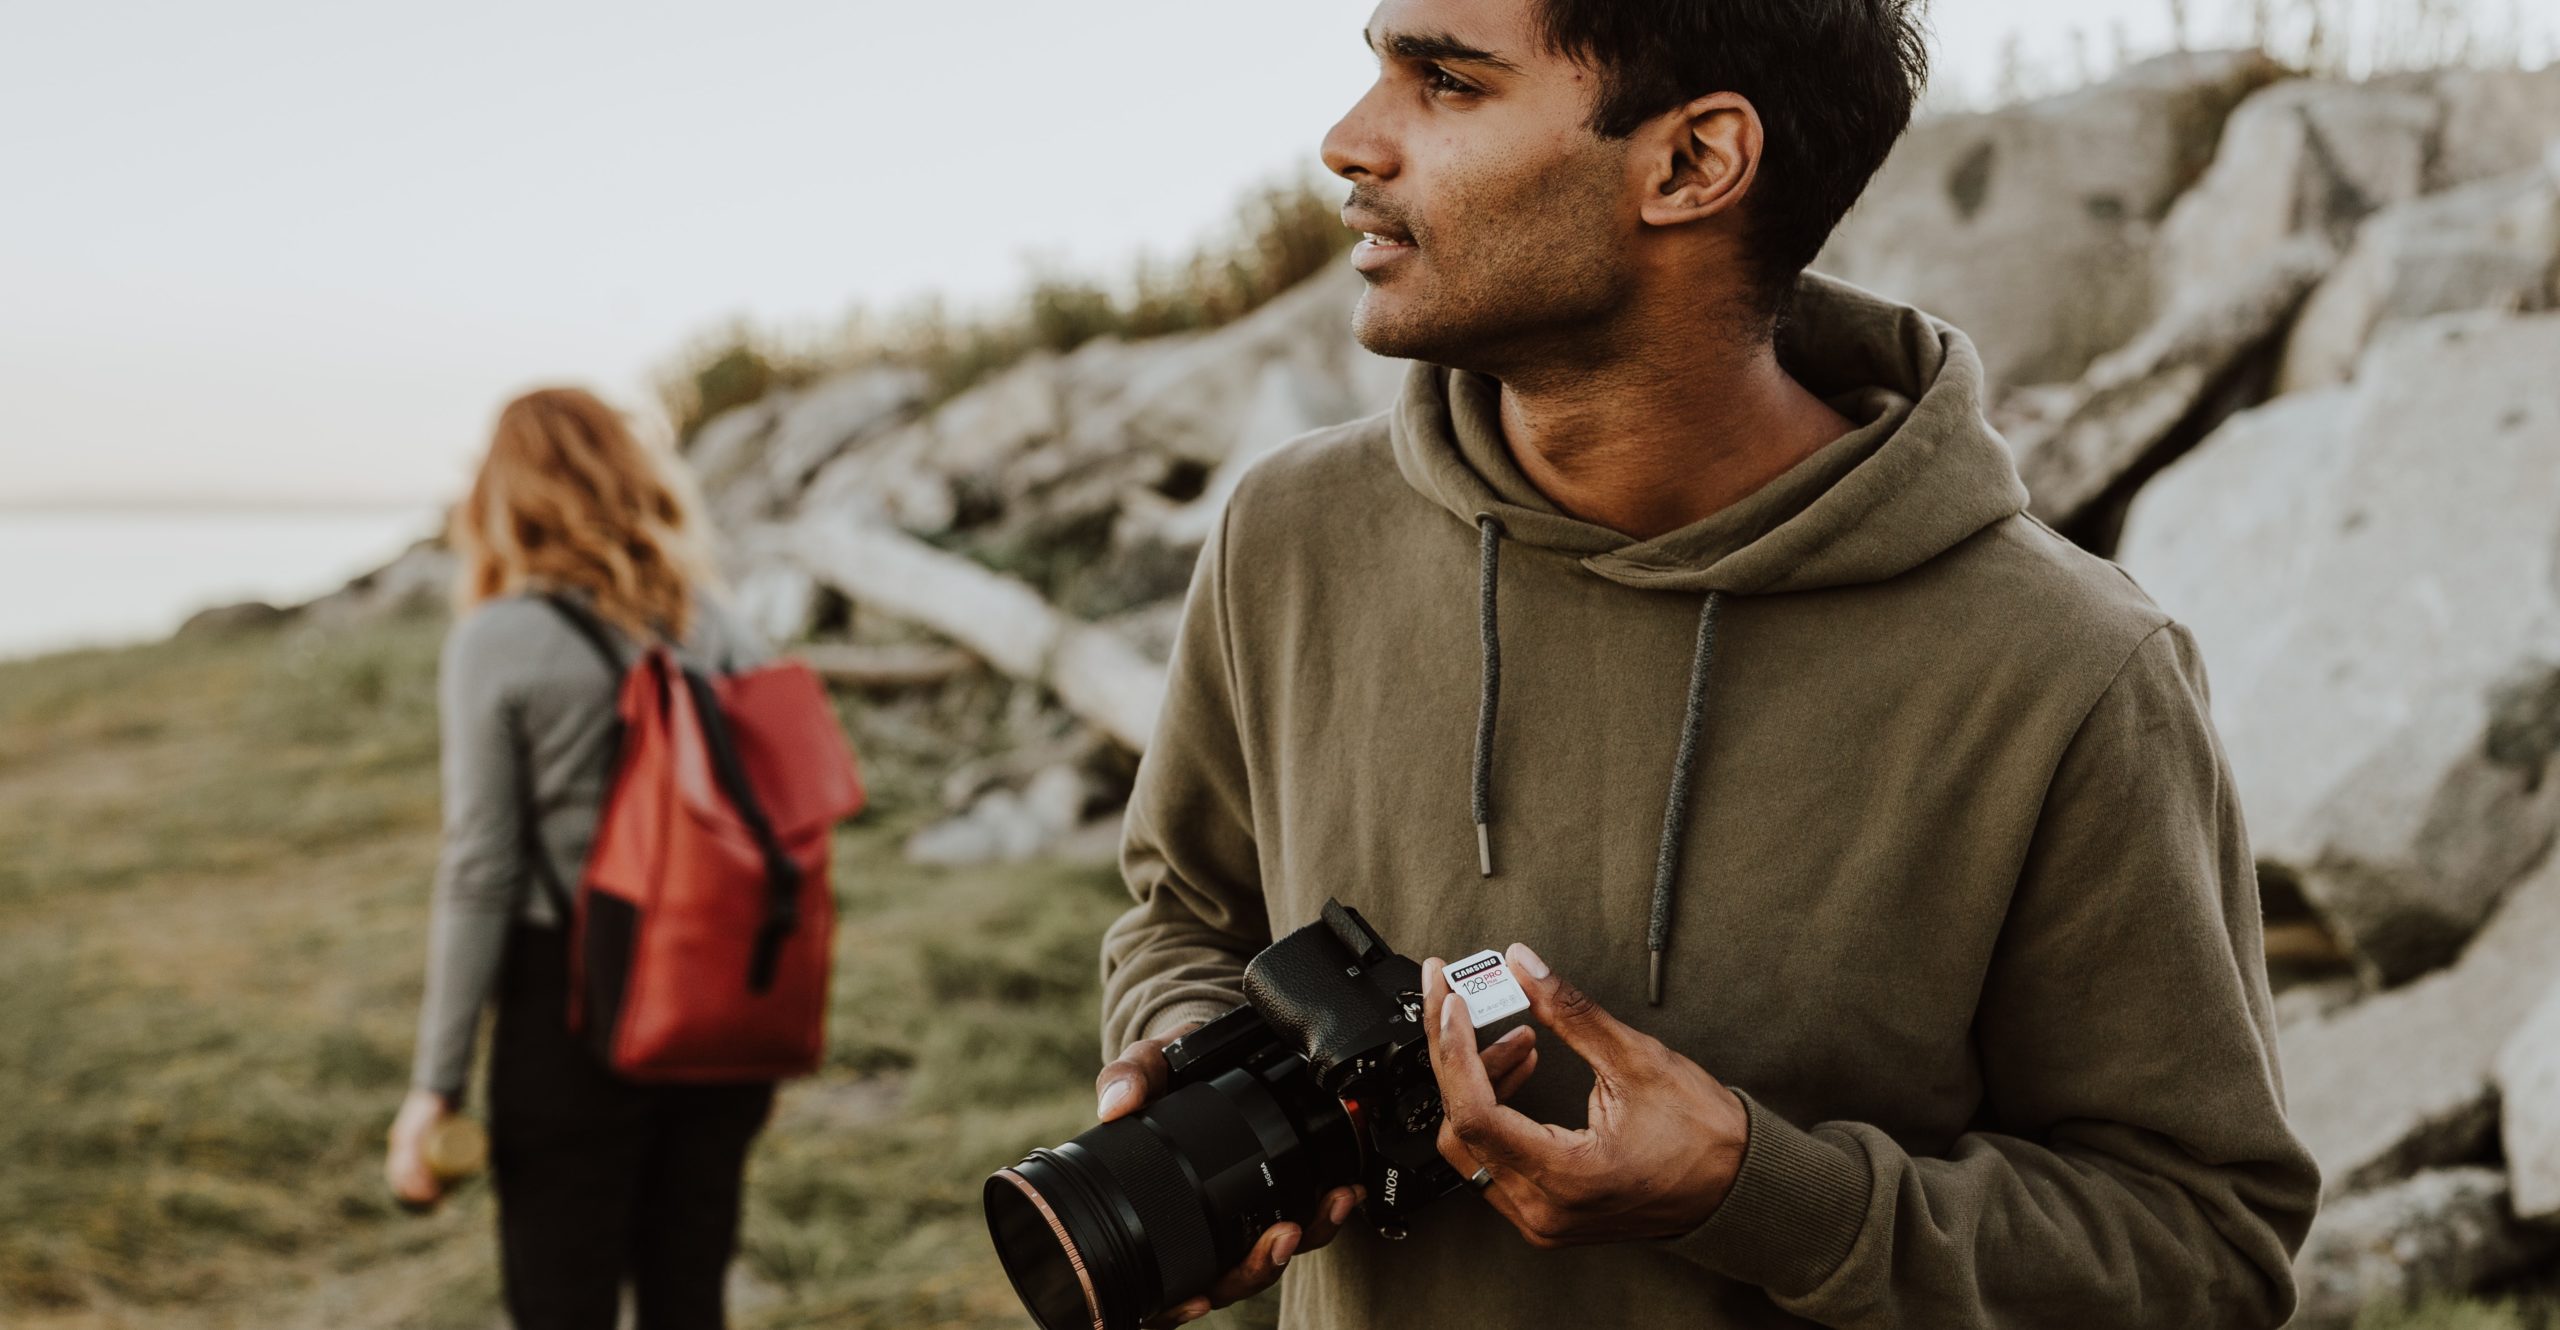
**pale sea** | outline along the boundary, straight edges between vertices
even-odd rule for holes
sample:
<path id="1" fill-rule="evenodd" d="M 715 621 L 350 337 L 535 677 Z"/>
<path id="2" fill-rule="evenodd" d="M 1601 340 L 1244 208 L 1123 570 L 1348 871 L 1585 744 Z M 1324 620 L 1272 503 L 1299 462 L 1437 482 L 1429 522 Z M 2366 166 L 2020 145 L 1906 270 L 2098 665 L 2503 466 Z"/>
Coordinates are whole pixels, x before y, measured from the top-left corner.
<path id="1" fill-rule="evenodd" d="M 384 562 L 435 528 L 435 508 L 253 511 L 0 511 L 0 660 L 85 646 L 112 645 L 163 637 L 200 608 L 254 599 L 285 605 L 321 594 Z"/>

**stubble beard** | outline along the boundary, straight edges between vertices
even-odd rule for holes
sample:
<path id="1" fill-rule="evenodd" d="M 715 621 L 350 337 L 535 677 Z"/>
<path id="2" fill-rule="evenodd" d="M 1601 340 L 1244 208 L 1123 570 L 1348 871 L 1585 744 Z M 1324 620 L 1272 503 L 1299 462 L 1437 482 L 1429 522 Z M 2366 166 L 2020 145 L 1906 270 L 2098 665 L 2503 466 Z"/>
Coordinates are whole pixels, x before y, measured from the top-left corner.
<path id="1" fill-rule="evenodd" d="M 1616 174 L 1574 161 L 1512 178 L 1502 188 L 1460 188 L 1451 226 L 1415 227 L 1417 253 L 1370 279 L 1352 318 L 1352 333 L 1363 347 L 1380 356 L 1415 360 L 1502 377 L 1573 356 L 1577 345 L 1595 336 L 1623 301 L 1628 273 L 1607 224 Z"/>

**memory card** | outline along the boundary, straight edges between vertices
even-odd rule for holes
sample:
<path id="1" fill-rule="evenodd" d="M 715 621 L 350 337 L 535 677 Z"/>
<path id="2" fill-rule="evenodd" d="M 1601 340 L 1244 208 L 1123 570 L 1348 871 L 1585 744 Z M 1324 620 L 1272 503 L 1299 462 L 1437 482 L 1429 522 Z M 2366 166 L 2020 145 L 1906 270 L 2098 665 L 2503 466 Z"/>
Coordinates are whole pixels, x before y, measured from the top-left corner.
<path id="1" fill-rule="evenodd" d="M 1447 965 L 1446 977 L 1451 990 L 1465 1002 L 1474 1028 L 1481 1029 L 1504 1018 L 1526 1010 L 1530 1004 L 1501 953 L 1491 950 L 1484 950 Z"/>

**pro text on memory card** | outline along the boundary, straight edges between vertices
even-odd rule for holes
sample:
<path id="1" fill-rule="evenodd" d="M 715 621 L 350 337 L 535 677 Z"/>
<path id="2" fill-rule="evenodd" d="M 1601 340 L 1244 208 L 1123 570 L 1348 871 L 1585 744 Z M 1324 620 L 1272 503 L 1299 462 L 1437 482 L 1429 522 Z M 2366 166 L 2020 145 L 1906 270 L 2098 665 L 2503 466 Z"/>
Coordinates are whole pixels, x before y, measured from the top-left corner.
<path id="1" fill-rule="evenodd" d="M 1473 1026 L 1479 1029 L 1529 1008 L 1528 998 L 1514 978 L 1501 953 L 1485 949 L 1453 963 L 1447 968 L 1447 979 L 1452 991 L 1466 1003 Z"/>

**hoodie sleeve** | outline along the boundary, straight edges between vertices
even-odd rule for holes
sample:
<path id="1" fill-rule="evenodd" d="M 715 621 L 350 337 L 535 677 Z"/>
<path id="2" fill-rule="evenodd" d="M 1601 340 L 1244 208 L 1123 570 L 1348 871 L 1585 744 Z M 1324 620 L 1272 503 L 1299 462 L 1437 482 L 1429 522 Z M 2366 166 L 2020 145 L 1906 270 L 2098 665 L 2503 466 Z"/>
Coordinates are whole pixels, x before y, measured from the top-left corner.
<path id="1" fill-rule="evenodd" d="M 1261 882 L 1227 626 L 1226 538 L 1234 509 L 1230 504 L 1196 564 L 1168 674 L 1165 699 L 1128 803 L 1121 856 L 1122 872 L 1136 904 L 1106 931 L 1102 951 L 1104 1059 L 1115 1058 L 1128 1043 L 1218 1015 L 1240 1002 L 1244 963 L 1271 941 Z"/>
<path id="2" fill-rule="evenodd" d="M 1980 1001 L 1976 1031 L 1985 1094 L 1978 1125 L 1939 1152 L 1916 1154 L 1868 1123 L 1826 1122 L 1802 1128 L 1746 1092 L 1750 1134 L 1737 1182 L 1710 1221 L 1672 1245 L 1712 1270 L 1765 1288 L 1783 1309 L 1830 1327 L 2029 1326 L 2280 1326 L 2295 1304 L 2289 1261 L 2309 1226 L 2321 1185 L 2314 1161 L 2286 1124 L 2251 855 L 2227 764 L 2209 719 L 2205 677 L 2191 636 L 2169 623 L 2137 646 L 2072 740 L 2053 777 Z"/>

